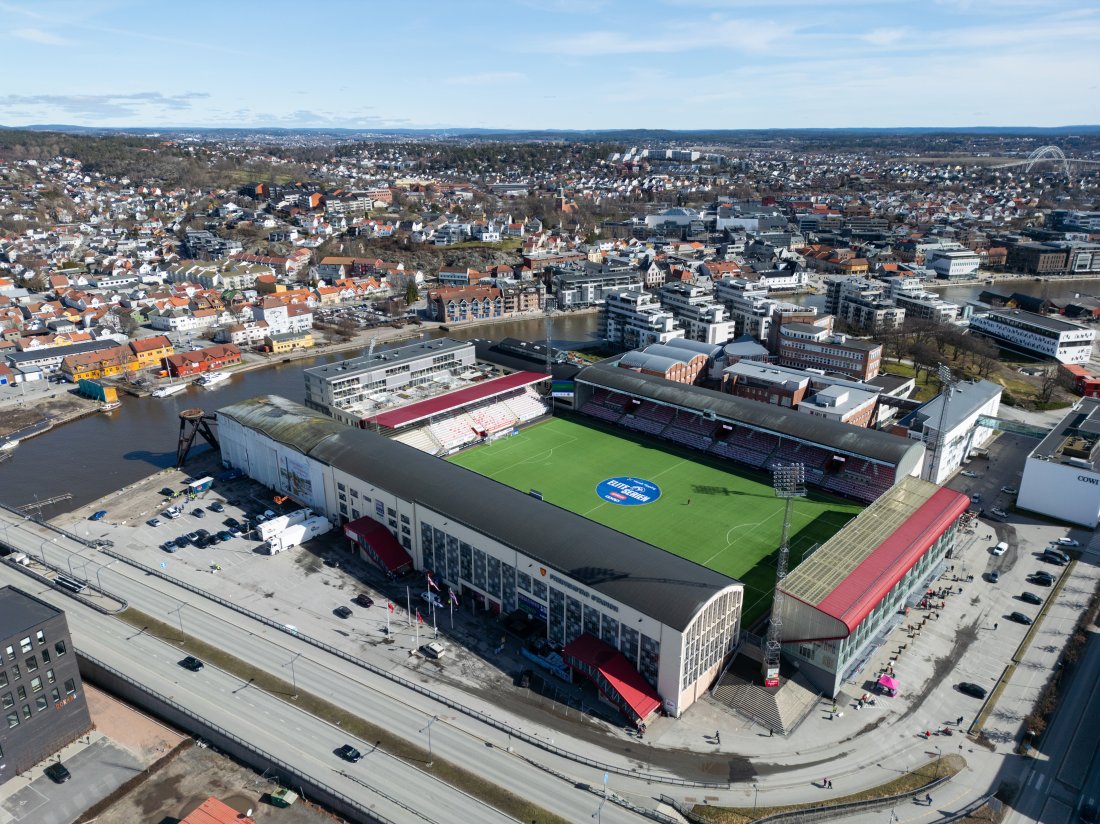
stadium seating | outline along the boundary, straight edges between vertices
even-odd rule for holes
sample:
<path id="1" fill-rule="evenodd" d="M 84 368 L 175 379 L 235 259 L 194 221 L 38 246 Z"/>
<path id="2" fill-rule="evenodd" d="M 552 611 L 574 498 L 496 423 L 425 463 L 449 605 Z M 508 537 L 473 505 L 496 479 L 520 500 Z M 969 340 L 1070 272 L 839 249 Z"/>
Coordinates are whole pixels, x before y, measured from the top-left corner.
<path id="1" fill-rule="evenodd" d="M 622 416 L 622 411 L 613 411 L 605 406 L 590 400 L 581 407 L 580 411 L 590 416 L 611 422 L 617 423 Z"/>
<path id="2" fill-rule="evenodd" d="M 479 438 L 478 431 L 472 421 L 464 412 L 434 421 L 429 424 L 429 430 L 444 448 L 450 450 L 473 442 Z"/>
<path id="3" fill-rule="evenodd" d="M 675 426 L 668 426 L 663 433 L 663 437 L 669 440 L 701 451 L 705 451 L 709 448 L 711 439 L 697 432 L 688 431 Z"/>
<path id="4" fill-rule="evenodd" d="M 666 423 L 649 419 L 635 415 L 627 414 L 622 417 L 619 422 L 626 427 L 649 434 L 658 435 L 665 428 Z"/>
<path id="5" fill-rule="evenodd" d="M 414 447 L 420 450 L 434 455 L 440 453 L 440 444 L 432 438 L 430 431 L 424 427 L 415 427 L 397 433 L 393 437 L 393 439 Z"/>
<path id="6" fill-rule="evenodd" d="M 636 411 L 636 415 L 666 425 L 671 422 L 675 414 L 675 410 L 670 407 L 647 403 L 643 403 Z"/>
<path id="7" fill-rule="evenodd" d="M 514 427 L 518 423 L 518 419 L 504 402 L 497 401 L 468 411 L 468 414 L 474 425 L 479 431 L 490 432 L 495 432 L 502 429 Z"/>
<path id="8" fill-rule="evenodd" d="M 546 404 L 535 391 L 526 388 L 523 392 L 513 397 L 507 398 L 504 402 L 520 422 L 530 421 L 547 414 L 548 410 Z"/>

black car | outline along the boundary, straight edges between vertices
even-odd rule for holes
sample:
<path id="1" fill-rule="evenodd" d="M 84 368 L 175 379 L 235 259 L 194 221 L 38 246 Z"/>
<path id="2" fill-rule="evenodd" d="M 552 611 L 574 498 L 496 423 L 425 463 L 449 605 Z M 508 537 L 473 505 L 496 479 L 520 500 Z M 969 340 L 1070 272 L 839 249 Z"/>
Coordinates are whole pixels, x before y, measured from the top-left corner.
<path id="1" fill-rule="evenodd" d="M 204 508 L 198 507 L 193 509 L 191 514 L 195 517 L 201 518 L 205 517 L 205 513 Z"/>
<path id="2" fill-rule="evenodd" d="M 333 610 L 334 614 L 343 619 L 346 619 L 352 616 L 353 614 L 352 610 L 346 606 L 339 606 Z"/>
<path id="3" fill-rule="evenodd" d="M 1051 586 L 1055 580 L 1054 576 L 1049 573 L 1042 571 L 1033 573 L 1029 579 L 1031 582 L 1041 586 Z"/>
<path id="4" fill-rule="evenodd" d="M 212 511 L 216 513 L 220 513 L 224 512 L 224 506 L 219 502 L 216 501 L 208 505 L 208 508 Z"/>
<path id="5" fill-rule="evenodd" d="M 223 522 L 225 526 L 233 528 L 238 528 L 242 525 L 237 519 L 232 517 L 227 517 Z"/>
<path id="6" fill-rule="evenodd" d="M 338 756 L 351 763 L 356 763 L 362 759 L 362 753 L 357 749 L 350 745 L 346 744 L 335 751 Z"/>
<path id="7" fill-rule="evenodd" d="M 1000 575 L 999 570 L 994 570 L 989 573 L 988 578 L 991 583 L 998 583 Z"/>
<path id="8" fill-rule="evenodd" d="M 1033 622 L 1030 617 L 1020 612 L 1016 611 L 1009 614 L 1009 619 L 1015 622 L 1026 625 L 1031 625 Z"/>
<path id="9" fill-rule="evenodd" d="M 1043 599 L 1039 596 L 1030 592 L 1022 592 L 1019 599 L 1029 604 L 1040 605 L 1043 603 Z"/>
<path id="10" fill-rule="evenodd" d="M 207 538 L 207 542 L 209 546 L 214 546 L 221 543 L 222 540 L 218 534 L 212 534 Z"/>
<path id="11" fill-rule="evenodd" d="M 210 545 L 210 541 L 209 537 L 200 536 L 194 541 L 194 545 L 198 548 L 206 548 Z"/>
<path id="12" fill-rule="evenodd" d="M 163 496 L 171 498 L 177 494 L 177 492 L 170 488 L 166 487 L 161 489 L 159 494 Z"/>
<path id="13" fill-rule="evenodd" d="M 44 769 L 44 774 L 57 784 L 61 784 L 67 781 L 71 778 L 71 774 L 67 768 L 60 763 L 53 763 Z"/>
<path id="14" fill-rule="evenodd" d="M 338 559 L 328 556 L 323 559 L 323 564 L 326 566 L 337 568 L 339 567 L 339 563 Z"/>
<path id="15" fill-rule="evenodd" d="M 184 536 L 179 536 L 175 541 L 175 545 L 179 548 L 183 548 L 187 546 L 189 541 L 188 537 Z"/>
<path id="16" fill-rule="evenodd" d="M 987 696 L 987 690 L 983 687 L 977 684 L 970 682 L 959 682 L 958 687 L 959 691 L 976 698 L 983 699 Z"/>
<path id="17" fill-rule="evenodd" d="M 374 602 L 370 596 L 365 593 L 360 593 L 355 597 L 354 602 L 360 606 L 368 608 L 373 606 Z"/>
<path id="18" fill-rule="evenodd" d="M 517 685 L 521 688 L 525 689 L 530 688 L 531 683 L 534 673 L 532 669 L 524 669 L 519 674 L 517 678 Z"/>
<path id="19" fill-rule="evenodd" d="M 204 668 L 204 663 L 195 657 L 189 655 L 180 661 L 181 666 L 193 672 L 198 672 Z"/>
<path id="20" fill-rule="evenodd" d="M 224 530 L 217 533 L 218 538 L 223 542 L 231 540 L 234 536 L 228 531 Z"/>

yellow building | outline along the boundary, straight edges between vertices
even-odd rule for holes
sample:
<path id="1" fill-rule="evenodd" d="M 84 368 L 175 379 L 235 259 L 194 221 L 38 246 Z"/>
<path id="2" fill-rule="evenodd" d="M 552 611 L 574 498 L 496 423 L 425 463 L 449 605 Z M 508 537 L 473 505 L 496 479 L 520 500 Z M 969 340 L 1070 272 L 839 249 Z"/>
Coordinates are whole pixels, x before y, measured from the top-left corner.
<path id="1" fill-rule="evenodd" d="M 76 383 L 83 379 L 89 380 L 120 375 L 139 370 L 139 363 L 129 346 L 120 346 L 109 349 L 69 356 L 63 359 L 60 370 L 67 380 Z"/>
<path id="2" fill-rule="evenodd" d="M 314 341 L 310 332 L 304 332 L 296 333 L 295 332 L 264 336 L 264 350 L 276 354 L 289 352 L 297 349 L 310 348 L 314 346 Z"/>
<path id="3" fill-rule="evenodd" d="M 138 361 L 138 370 L 162 365 L 166 357 L 174 354 L 174 347 L 171 342 L 166 336 L 160 335 L 130 342 L 129 347 Z"/>

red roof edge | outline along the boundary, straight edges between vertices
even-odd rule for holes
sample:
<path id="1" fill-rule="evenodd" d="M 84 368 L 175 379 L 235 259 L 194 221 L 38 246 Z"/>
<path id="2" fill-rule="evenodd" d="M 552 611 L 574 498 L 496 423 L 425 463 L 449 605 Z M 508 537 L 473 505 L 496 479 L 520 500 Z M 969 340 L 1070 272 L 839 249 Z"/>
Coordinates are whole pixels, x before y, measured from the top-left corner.
<path id="1" fill-rule="evenodd" d="M 389 572 L 396 573 L 414 564 L 410 555 L 384 525 L 367 516 L 345 523 L 344 530 L 345 536 L 359 544 L 368 548 Z"/>
<path id="2" fill-rule="evenodd" d="M 439 414 L 457 409 L 469 404 L 492 397 L 499 394 L 548 379 L 546 374 L 527 371 L 521 371 L 495 378 L 385 412 L 363 419 L 368 423 L 376 423 L 384 427 L 395 428 Z"/>
<path id="3" fill-rule="evenodd" d="M 967 509 L 971 503 L 968 496 L 942 487 L 901 526 L 875 549 L 868 556 L 844 581 L 816 605 L 817 609 L 843 622 L 851 632 L 864 620 L 883 598 L 904 576 L 927 550 Z"/>
<path id="4" fill-rule="evenodd" d="M 622 653 L 591 634 L 585 633 L 565 646 L 562 654 L 568 664 L 589 679 L 593 677 L 576 665 L 571 659 L 596 670 L 613 693 L 608 695 L 604 683 L 593 678 L 602 694 L 635 715 L 634 721 L 642 722 L 661 706 L 661 698 L 654 688 L 647 682 Z"/>

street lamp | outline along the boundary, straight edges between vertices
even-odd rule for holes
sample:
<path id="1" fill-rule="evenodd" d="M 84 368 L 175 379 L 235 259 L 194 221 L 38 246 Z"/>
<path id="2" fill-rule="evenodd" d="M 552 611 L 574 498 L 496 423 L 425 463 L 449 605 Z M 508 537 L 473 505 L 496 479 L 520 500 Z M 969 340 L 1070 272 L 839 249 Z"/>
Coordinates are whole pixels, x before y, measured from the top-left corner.
<path id="1" fill-rule="evenodd" d="M 754 782 L 753 786 L 754 790 L 754 795 L 753 814 L 754 818 L 756 813 L 757 807 L 757 801 L 759 789 L 758 783 Z"/>
<path id="2" fill-rule="evenodd" d="M 427 731 L 427 738 L 429 750 L 429 760 L 427 765 L 430 769 L 434 761 L 432 753 L 431 736 L 430 730 L 433 724 L 438 720 L 438 716 L 434 715 L 431 719 L 419 732 L 423 732 Z"/>
<path id="3" fill-rule="evenodd" d="M 601 824 L 602 820 L 602 808 L 606 802 L 606 796 L 600 800 L 597 810 L 591 817 L 597 819 L 598 824 Z"/>
<path id="4" fill-rule="evenodd" d="M 291 697 L 295 700 L 298 696 L 296 685 L 296 677 L 294 665 L 296 660 L 304 653 L 300 652 L 291 658 L 288 664 L 283 664 L 284 667 L 289 665 L 292 676 L 293 696 Z"/>
<path id="5" fill-rule="evenodd" d="M 97 582 L 97 586 L 100 592 L 103 592 L 100 575 L 102 571 L 109 568 L 115 564 L 119 559 L 115 558 L 109 563 L 105 566 L 98 566 L 96 572 Z"/>
<path id="6" fill-rule="evenodd" d="M 935 748 L 937 751 L 937 760 L 935 764 L 934 771 L 934 781 L 938 776 L 938 770 L 942 757 L 942 753 L 940 745 L 936 745 Z"/>
<path id="7" fill-rule="evenodd" d="M 181 602 L 180 606 L 177 608 L 168 612 L 169 615 L 176 613 L 178 618 L 182 637 L 186 634 L 183 627 L 182 618 L 182 609 L 188 604 L 185 602 Z M 180 644 L 184 643 L 185 638 L 181 637 Z"/>

